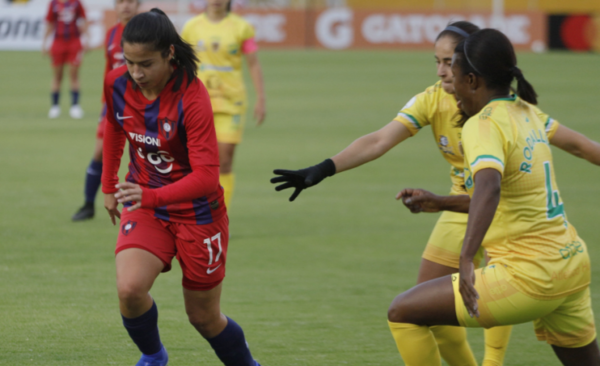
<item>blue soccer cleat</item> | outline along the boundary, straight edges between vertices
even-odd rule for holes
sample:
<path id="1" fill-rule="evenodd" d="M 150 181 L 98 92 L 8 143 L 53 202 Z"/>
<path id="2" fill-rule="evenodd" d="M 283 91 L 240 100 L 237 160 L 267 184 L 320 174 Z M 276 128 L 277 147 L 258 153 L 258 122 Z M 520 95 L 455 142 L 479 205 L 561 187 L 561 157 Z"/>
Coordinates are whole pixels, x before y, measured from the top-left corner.
<path id="1" fill-rule="evenodd" d="M 143 354 L 139 361 L 137 362 L 136 366 L 166 366 L 168 362 L 168 354 L 164 346 L 158 353 L 151 355 L 147 355 Z"/>

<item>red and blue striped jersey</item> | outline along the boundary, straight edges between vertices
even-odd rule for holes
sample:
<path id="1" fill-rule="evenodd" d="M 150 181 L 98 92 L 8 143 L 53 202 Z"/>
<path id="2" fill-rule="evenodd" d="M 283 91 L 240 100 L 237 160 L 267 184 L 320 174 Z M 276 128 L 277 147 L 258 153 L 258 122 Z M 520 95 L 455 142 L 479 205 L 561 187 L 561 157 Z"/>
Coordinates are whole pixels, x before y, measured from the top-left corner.
<path id="1" fill-rule="evenodd" d="M 105 77 L 112 70 L 121 66 L 125 65 L 125 62 L 121 45 L 121 39 L 124 27 L 121 23 L 119 23 L 113 27 L 106 32 L 105 45 L 105 54 L 106 60 Z"/>
<path id="2" fill-rule="evenodd" d="M 105 39 L 105 53 L 106 63 L 104 77 L 105 78 L 110 71 L 126 64 L 125 63 L 123 52 L 121 45 L 121 40 L 124 27 L 121 23 L 119 23 L 107 31 Z M 104 105 L 101 117 L 101 121 L 105 116 L 106 106 Z M 102 94 L 102 104 L 106 103 Z"/>
<path id="3" fill-rule="evenodd" d="M 47 22 L 54 24 L 55 28 L 54 40 L 60 40 L 67 41 L 79 39 L 80 35 L 80 31 L 77 23 L 79 19 L 85 19 L 86 17 L 84 8 L 79 0 L 67 0 L 63 2 L 58 0 L 51 0 L 46 18 Z"/>
<path id="4" fill-rule="evenodd" d="M 102 189 L 105 194 L 115 193 L 119 167 L 126 139 L 129 141 L 130 163 L 126 181 L 140 185 L 142 189 L 142 208 L 154 209 L 154 217 L 164 220 L 188 224 L 208 224 L 216 221 L 226 214 L 222 188 L 219 183 L 219 165 L 218 148 L 210 99 L 204 86 L 196 77 L 189 85 L 185 78 L 178 92 L 171 91 L 176 78 L 170 80 L 156 99 L 152 101 L 145 98 L 141 91 L 128 76 L 126 66 L 122 66 L 108 73 L 105 79 L 104 92 L 107 108 L 107 122 L 104 135 Z"/>

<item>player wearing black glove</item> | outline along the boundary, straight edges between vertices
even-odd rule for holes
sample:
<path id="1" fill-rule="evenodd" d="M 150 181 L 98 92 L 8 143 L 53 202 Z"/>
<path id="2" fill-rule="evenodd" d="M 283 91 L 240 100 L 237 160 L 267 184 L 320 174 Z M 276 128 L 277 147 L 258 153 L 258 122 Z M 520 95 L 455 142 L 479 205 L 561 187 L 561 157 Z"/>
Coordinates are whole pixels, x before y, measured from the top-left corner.
<path id="1" fill-rule="evenodd" d="M 280 191 L 285 189 L 294 187 L 295 190 L 288 200 L 293 202 L 302 190 L 317 184 L 327 177 L 332 176 L 336 173 L 336 166 L 332 159 L 327 159 L 321 163 L 304 169 L 296 170 L 289 170 L 277 169 L 273 171 L 273 173 L 280 176 L 275 177 L 270 180 L 272 184 L 284 183 L 275 187 L 276 191 Z"/>

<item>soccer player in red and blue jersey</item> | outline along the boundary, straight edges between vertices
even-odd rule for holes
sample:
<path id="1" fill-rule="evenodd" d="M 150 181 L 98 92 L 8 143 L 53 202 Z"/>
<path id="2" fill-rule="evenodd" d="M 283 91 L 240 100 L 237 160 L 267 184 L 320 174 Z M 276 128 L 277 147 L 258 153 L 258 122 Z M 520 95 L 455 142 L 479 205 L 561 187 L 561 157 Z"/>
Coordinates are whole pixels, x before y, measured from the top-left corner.
<path id="1" fill-rule="evenodd" d="M 77 120 L 83 117 L 83 111 L 79 104 L 79 85 L 78 72 L 82 59 L 84 48 L 80 39 L 81 35 L 85 33 L 87 40 L 87 24 L 85 12 L 80 0 L 51 0 L 46 17 L 47 25 L 42 48 L 43 54 L 47 53 L 47 42 L 51 35 L 54 36 L 50 52 L 53 69 L 53 77 L 51 89 L 52 105 L 48 115 L 51 119 L 59 117 L 61 111 L 59 105 L 60 87 L 63 75 L 63 70 L 65 63 L 70 65 L 69 73 L 71 82 L 72 104 L 69 115 Z"/>
<path id="2" fill-rule="evenodd" d="M 106 115 L 106 104 L 103 96 L 102 101 L 103 107 L 96 133 L 96 143 L 92 160 L 86 171 L 86 175 L 84 193 L 85 200 L 84 204 L 72 217 L 73 222 L 94 218 L 95 210 L 94 204 L 96 195 L 101 183 L 102 165 L 102 148 Z M 139 5 L 139 0 L 117 0 L 115 4 L 115 9 L 119 22 L 106 33 L 105 42 L 105 53 L 106 63 L 104 77 L 112 70 L 125 64 L 121 42 L 121 37 L 124 28 L 131 18 L 137 14 Z"/>
<path id="3" fill-rule="evenodd" d="M 116 249 L 117 287 L 123 324 L 142 354 L 137 366 L 166 366 L 168 355 L 160 340 L 157 323 L 158 313 L 156 305 L 149 292 L 158 274 L 170 270 L 172 258 L 176 256 L 182 269 L 185 306 L 190 322 L 209 343 L 225 366 L 259 366 L 251 354 L 240 326 L 220 312 L 220 297 L 225 270 L 229 237 L 227 213 L 219 180 L 219 157 L 211 103 L 205 87 L 196 76 L 198 60 L 191 46 L 183 41 L 166 15 L 157 8 L 132 18 L 123 31 L 122 42 L 126 66 L 110 71 L 105 80 L 104 93 L 107 105 L 107 120 L 104 137 L 102 182 L 106 208 L 113 222 L 117 216 L 121 220 Z M 120 183 L 117 175 L 126 139 L 129 143 L 130 165 L 125 182 Z M 122 215 L 117 208 L 119 203 L 124 204 Z"/>

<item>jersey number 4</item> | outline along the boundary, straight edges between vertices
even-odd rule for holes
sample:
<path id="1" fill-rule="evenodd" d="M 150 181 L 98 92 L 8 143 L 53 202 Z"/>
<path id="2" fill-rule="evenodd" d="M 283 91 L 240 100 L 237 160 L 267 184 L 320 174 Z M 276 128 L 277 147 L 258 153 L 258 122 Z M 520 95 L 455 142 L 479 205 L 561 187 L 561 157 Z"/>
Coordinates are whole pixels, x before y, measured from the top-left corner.
<path id="1" fill-rule="evenodd" d="M 554 190 L 552 186 L 552 181 L 551 166 L 549 161 L 544 162 L 545 177 L 545 181 L 547 197 L 547 217 L 549 220 L 554 218 L 558 216 L 562 216 L 566 223 L 563 203 L 561 201 L 558 190 Z"/>

